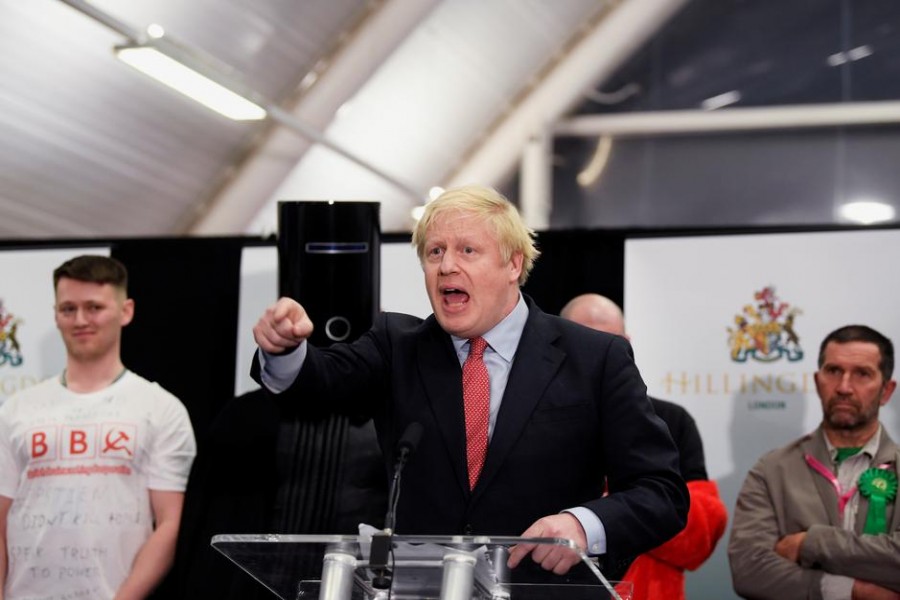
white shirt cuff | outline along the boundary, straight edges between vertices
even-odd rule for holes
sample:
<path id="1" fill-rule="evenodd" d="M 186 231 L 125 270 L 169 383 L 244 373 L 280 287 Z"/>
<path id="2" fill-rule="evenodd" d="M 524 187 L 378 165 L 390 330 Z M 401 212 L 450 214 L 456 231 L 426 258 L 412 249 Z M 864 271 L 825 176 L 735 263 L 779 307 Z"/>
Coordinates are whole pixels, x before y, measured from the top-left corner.
<path id="1" fill-rule="evenodd" d="M 260 380 L 269 391 L 280 394 L 291 386 L 302 368 L 307 352 L 307 343 L 304 339 L 298 348 L 286 354 L 280 355 L 272 355 L 259 348 L 258 355 L 260 366 Z"/>
<path id="2" fill-rule="evenodd" d="M 576 517 L 582 526 L 585 532 L 588 546 L 586 553 L 593 556 L 605 554 L 607 549 L 605 529 L 599 517 L 592 511 L 584 507 L 576 507 L 563 511 L 571 514 Z"/>

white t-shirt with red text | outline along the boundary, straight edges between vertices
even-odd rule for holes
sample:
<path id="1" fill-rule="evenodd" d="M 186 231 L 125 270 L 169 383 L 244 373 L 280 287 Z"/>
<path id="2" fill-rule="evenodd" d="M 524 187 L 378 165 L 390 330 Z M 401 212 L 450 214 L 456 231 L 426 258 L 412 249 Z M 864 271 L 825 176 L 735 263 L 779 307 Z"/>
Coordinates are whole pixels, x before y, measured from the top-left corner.
<path id="1" fill-rule="evenodd" d="M 197 447 L 188 414 L 181 401 L 161 387 L 129 371 L 106 389 L 86 394 L 74 393 L 63 386 L 58 377 L 43 381 L 12 396 L 0 406 L 0 495 L 14 499 L 7 518 L 8 571 L 5 588 L 5 600 L 110 600 L 130 570 L 136 554 L 152 532 L 153 524 L 148 490 L 183 491 Z"/>

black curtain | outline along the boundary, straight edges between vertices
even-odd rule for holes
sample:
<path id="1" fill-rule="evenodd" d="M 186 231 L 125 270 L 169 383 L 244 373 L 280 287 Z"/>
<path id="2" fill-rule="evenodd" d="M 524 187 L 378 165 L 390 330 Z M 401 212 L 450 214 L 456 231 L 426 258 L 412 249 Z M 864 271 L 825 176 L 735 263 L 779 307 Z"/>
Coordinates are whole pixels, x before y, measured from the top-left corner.
<path id="1" fill-rule="evenodd" d="M 624 233 L 589 230 L 575 231 L 558 231 L 540 232 L 537 237 L 537 244 L 542 253 L 536 262 L 531 275 L 523 288 L 523 292 L 531 296 L 542 310 L 551 314 L 558 314 L 567 301 L 579 294 L 591 292 L 602 294 L 622 306 L 624 293 L 624 243 L 626 237 Z"/>
<path id="2" fill-rule="evenodd" d="M 149 380 L 157 382 L 180 399 L 189 412 L 198 441 L 202 440 L 211 421 L 227 400 L 234 398 L 234 383 L 241 256 L 244 240 L 237 238 L 175 238 L 171 239 L 143 239 L 119 241 L 112 244 L 111 255 L 124 263 L 129 272 L 129 294 L 135 301 L 135 319 L 123 331 L 122 358 L 128 368 Z"/>

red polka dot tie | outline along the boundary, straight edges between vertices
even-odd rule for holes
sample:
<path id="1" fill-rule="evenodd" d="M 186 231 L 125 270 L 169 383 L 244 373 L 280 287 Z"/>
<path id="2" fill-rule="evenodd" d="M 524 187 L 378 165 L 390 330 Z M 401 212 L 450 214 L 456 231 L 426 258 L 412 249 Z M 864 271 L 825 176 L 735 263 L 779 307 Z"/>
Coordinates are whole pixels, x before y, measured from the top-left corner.
<path id="1" fill-rule="evenodd" d="M 490 406 L 490 384 L 488 372 L 483 360 L 483 355 L 487 343 L 482 337 L 471 339 L 469 354 L 463 366 L 463 391 L 466 432 L 466 441 L 468 474 L 470 489 L 474 488 L 485 460 L 488 442 L 488 429 Z"/>

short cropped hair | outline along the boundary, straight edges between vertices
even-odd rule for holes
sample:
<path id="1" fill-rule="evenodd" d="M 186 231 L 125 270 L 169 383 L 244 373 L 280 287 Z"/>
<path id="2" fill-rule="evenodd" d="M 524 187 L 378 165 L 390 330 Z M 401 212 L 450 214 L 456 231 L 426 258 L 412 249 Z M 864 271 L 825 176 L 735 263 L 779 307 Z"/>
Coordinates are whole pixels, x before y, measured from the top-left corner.
<path id="1" fill-rule="evenodd" d="M 892 341 L 881 333 L 865 325 L 846 325 L 828 334 L 821 344 L 818 360 L 818 368 L 822 367 L 824 363 L 826 346 L 831 342 L 840 344 L 852 342 L 865 342 L 874 344 L 879 348 L 880 356 L 879 369 L 885 381 L 891 380 L 894 368 L 894 351 Z"/>
<path id="2" fill-rule="evenodd" d="M 128 276 L 126 267 L 118 260 L 110 257 L 97 255 L 81 255 L 65 262 L 53 271 L 54 291 L 57 287 L 60 279 L 67 278 L 84 282 L 104 284 L 109 284 L 127 294 Z"/>
<path id="3" fill-rule="evenodd" d="M 517 251 L 523 254 L 523 267 L 518 282 L 520 286 L 525 283 L 540 253 L 535 244 L 535 232 L 526 226 L 515 206 L 504 196 L 492 188 L 480 186 L 465 186 L 447 190 L 434 200 L 425 205 L 424 213 L 413 230 L 412 243 L 416 250 L 420 261 L 424 261 L 426 231 L 440 216 L 453 212 L 469 213 L 484 219 L 492 229 L 498 241 L 501 255 L 504 261 L 508 262 Z"/>

